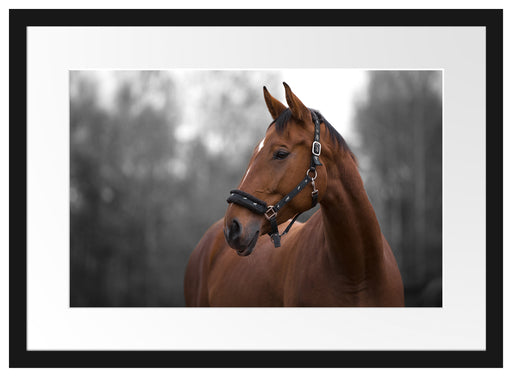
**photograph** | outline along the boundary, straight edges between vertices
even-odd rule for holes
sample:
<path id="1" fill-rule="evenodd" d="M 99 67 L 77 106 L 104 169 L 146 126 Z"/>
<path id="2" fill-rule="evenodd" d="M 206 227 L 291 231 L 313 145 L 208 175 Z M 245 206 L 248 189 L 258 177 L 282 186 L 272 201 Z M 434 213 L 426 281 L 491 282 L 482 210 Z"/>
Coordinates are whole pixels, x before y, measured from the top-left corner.
<path id="1" fill-rule="evenodd" d="M 47 9 L 14 9 L 9 12 L 9 126 L 10 182 L 10 210 L 9 293 L 9 360 L 11 367 L 133 367 L 184 368 L 199 367 L 323 367 L 501 367 L 503 363 L 503 199 L 502 195 L 503 119 L 503 11 L 499 9 Z"/>
<path id="2" fill-rule="evenodd" d="M 75 307 L 153 307 L 200 306 L 273 307 L 277 306 L 394 307 L 441 307 L 442 299 L 442 71 L 323 69 L 275 70 L 70 71 L 70 306 Z"/>

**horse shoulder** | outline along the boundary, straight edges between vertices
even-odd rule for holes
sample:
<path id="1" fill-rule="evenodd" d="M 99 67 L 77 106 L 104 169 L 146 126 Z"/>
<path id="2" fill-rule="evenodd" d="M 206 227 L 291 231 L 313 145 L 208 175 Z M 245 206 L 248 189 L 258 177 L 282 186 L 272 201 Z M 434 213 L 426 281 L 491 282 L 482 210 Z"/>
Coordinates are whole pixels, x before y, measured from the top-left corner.
<path id="1" fill-rule="evenodd" d="M 224 244 L 223 227 L 224 219 L 220 219 L 208 229 L 190 255 L 185 274 L 184 289 L 186 306 L 209 306 L 208 293 L 208 272 L 211 260 L 215 254 Z"/>

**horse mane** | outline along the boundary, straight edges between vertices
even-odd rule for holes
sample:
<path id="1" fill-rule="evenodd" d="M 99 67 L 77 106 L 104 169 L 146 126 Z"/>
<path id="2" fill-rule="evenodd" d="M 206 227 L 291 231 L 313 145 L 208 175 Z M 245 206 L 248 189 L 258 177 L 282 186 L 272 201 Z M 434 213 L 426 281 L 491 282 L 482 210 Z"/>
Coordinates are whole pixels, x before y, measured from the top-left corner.
<path id="1" fill-rule="evenodd" d="M 339 147 L 341 151 L 348 153 L 357 165 L 357 160 L 355 156 L 344 139 L 341 135 L 323 116 L 318 110 L 308 109 L 318 117 L 320 123 L 324 123 L 329 134 L 331 140 L 335 145 Z M 292 116 L 291 110 L 288 108 L 282 112 L 275 120 L 270 123 L 269 128 L 275 124 L 276 130 L 280 135 L 286 128 L 288 123 Z"/>

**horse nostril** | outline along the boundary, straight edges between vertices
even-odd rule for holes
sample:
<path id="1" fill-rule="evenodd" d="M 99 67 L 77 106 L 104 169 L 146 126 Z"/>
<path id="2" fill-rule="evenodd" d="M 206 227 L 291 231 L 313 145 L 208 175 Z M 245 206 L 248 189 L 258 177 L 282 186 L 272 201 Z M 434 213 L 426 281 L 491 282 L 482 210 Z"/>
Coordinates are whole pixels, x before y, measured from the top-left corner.
<path id="1" fill-rule="evenodd" d="M 232 223 L 229 230 L 229 236 L 231 240 L 237 239 L 240 236 L 242 227 L 240 223 L 236 220 L 238 219 L 233 219 Z"/>

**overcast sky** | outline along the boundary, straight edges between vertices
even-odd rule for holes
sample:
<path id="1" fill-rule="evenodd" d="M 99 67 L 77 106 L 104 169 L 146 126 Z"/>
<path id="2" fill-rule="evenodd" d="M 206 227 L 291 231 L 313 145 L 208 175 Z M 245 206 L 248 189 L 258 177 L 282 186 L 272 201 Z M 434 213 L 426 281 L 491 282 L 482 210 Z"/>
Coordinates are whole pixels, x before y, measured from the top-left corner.
<path id="1" fill-rule="evenodd" d="M 288 69 L 286 70 L 272 70 L 280 73 L 281 80 L 287 83 L 306 106 L 320 111 L 324 116 L 341 134 L 349 144 L 355 144 L 356 142 L 352 127 L 354 104 L 354 99 L 362 96 L 367 82 L 367 71 L 352 69 Z M 184 122 L 177 130 L 177 137 L 185 140 L 194 137 L 198 130 L 193 123 L 194 114 L 199 106 L 196 102 L 200 97 L 200 89 L 184 84 L 187 81 L 192 70 L 173 71 L 173 77 L 183 80 L 180 90 L 181 95 L 186 95 L 188 100 L 186 104 Z M 263 81 L 260 86 L 266 85 L 271 94 L 286 105 L 284 86 L 281 83 L 276 88 Z M 264 101 L 262 94 L 260 101 Z"/>
<path id="2" fill-rule="evenodd" d="M 281 71 L 283 79 L 291 88 L 292 90 L 306 106 L 319 110 L 322 114 L 338 131 L 349 143 L 352 136 L 352 121 L 355 97 L 362 95 L 366 85 L 367 75 L 367 71 L 361 70 L 339 69 L 291 69 Z M 285 103 L 284 88 L 268 88 L 275 97 Z"/>
<path id="3" fill-rule="evenodd" d="M 367 81 L 367 71 L 354 69 L 287 69 L 285 70 L 273 70 L 279 72 L 282 80 L 286 82 L 306 106 L 320 111 L 324 116 L 340 133 L 350 145 L 356 144 L 355 135 L 352 128 L 352 124 L 355 98 L 362 97 Z M 169 73 L 173 78 L 183 82 L 178 83 L 180 96 L 188 98 L 184 105 L 189 108 L 183 109 L 187 115 L 183 119 L 184 123 L 177 128 L 177 138 L 184 140 L 194 137 L 199 130 L 194 127 L 193 115 L 197 110 L 197 101 L 200 97 L 200 89 L 186 84 L 190 75 L 194 70 L 170 70 Z M 120 78 L 133 76 L 133 71 L 91 71 L 83 73 L 95 76 L 98 82 L 103 104 L 107 106 L 111 105 L 113 96 Z M 267 86 L 272 95 L 285 104 L 284 88 L 281 84 L 277 87 L 268 86 L 268 83 L 260 83 Z"/>

